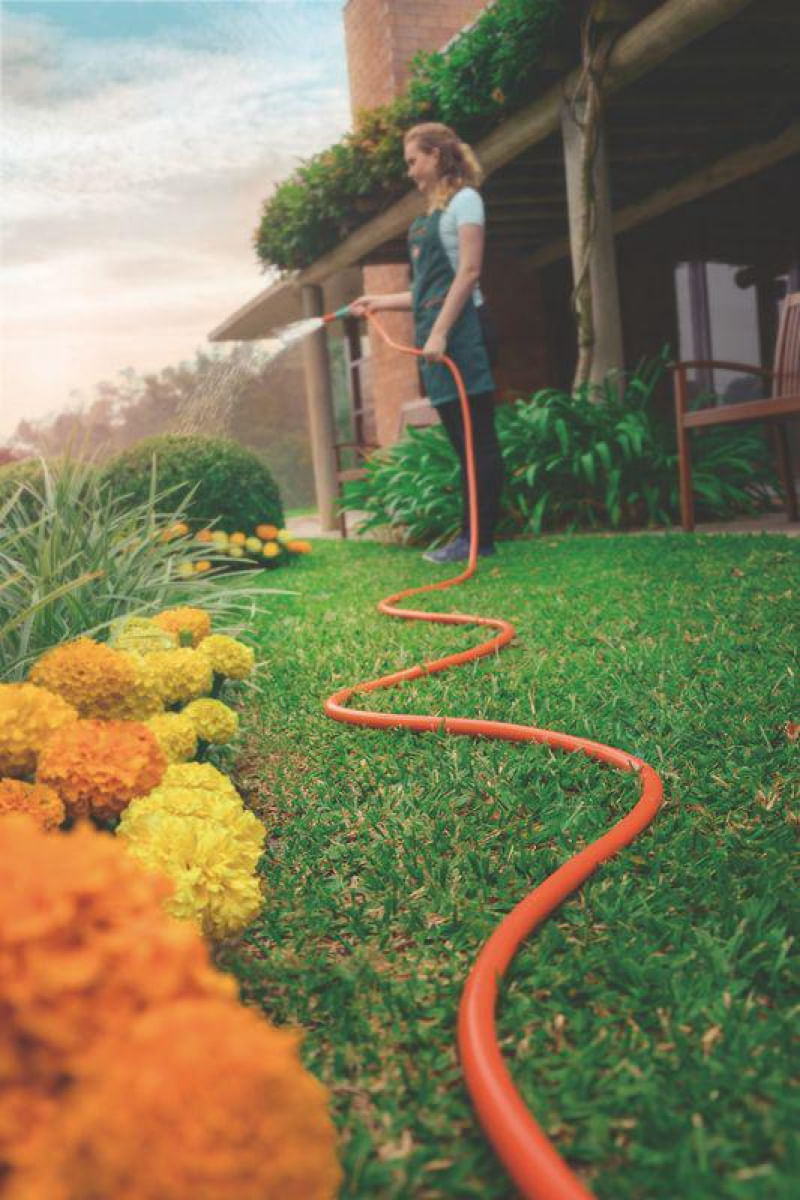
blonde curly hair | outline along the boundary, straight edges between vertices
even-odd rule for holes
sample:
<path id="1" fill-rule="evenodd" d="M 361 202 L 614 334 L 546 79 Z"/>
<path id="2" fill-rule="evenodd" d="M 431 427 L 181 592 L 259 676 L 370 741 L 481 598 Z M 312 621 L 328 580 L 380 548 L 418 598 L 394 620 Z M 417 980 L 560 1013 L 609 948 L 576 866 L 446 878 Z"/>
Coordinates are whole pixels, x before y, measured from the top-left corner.
<path id="1" fill-rule="evenodd" d="M 404 146 L 413 140 L 423 152 L 430 154 L 435 150 L 439 150 L 439 184 L 431 198 L 431 209 L 443 209 L 455 193 L 465 186 L 478 188 L 483 178 L 483 171 L 471 147 L 460 139 L 453 129 L 441 123 L 429 122 L 413 126 L 404 134 Z"/>

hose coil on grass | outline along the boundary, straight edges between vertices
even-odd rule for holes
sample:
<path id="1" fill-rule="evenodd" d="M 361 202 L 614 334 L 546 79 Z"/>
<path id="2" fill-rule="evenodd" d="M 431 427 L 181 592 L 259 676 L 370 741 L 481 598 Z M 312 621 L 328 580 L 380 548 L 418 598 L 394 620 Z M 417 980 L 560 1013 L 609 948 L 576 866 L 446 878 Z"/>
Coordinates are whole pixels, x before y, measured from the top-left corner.
<path id="1" fill-rule="evenodd" d="M 458 1020 L 458 1044 L 465 1079 L 475 1110 L 495 1151 L 526 1200 L 592 1200 L 592 1194 L 572 1172 L 532 1116 L 513 1083 L 500 1052 L 495 1021 L 498 984 L 523 940 L 603 862 L 630 843 L 654 818 L 662 802 L 663 784 L 652 767 L 621 749 L 556 731 L 511 723 L 420 714 L 384 713 L 348 706 L 352 697 L 429 675 L 497 652 L 515 637 L 515 628 L 504 619 L 459 613 L 437 613 L 398 606 L 414 595 L 455 587 L 469 579 L 476 570 L 478 546 L 477 495 L 472 426 L 464 384 L 455 362 L 444 356 L 457 386 L 464 423 L 470 523 L 470 549 L 467 567 L 455 577 L 399 592 L 379 602 L 377 610 L 386 616 L 454 625 L 477 625 L 495 631 L 488 640 L 473 648 L 340 689 L 325 701 L 325 714 L 338 721 L 373 728 L 396 728 L 542 744 L 565 751 L 579 751 L 600 762 L 639 776 L 642 788 L 635 807 L 602 836 L 567 861 L 518 903 L 489 936 L 470 972 L 461 997 Z M 372 323 L 389 346 L 403 353 L 420 356 L 422 351 L 394 342 L 370 312 Z"/>

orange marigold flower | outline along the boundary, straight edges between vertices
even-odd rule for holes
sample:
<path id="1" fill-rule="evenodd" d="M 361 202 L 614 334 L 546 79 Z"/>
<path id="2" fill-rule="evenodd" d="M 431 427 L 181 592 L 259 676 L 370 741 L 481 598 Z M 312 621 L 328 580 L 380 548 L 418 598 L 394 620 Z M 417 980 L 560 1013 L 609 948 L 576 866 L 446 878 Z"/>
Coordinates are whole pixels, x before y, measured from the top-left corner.
<path id="1" fill-rule="evenodd" d="M 210 570 L 213 564 L 208 560 L 197 560 L 194 565 L 194 569 L 195 573 L 203 573 Z"/>
<path id="2" fill-rule="evenodd" d="M 306 540 L 301 540 L 293 540 L 287 543 L 287 548 L 290 553 L 301 554 L 310 554 L 312 550 L 312 547 L 310 542 Z"/>
<path id="3" fill-rule="evenodd" d="M 0 817 L 10 813 L 27 813 L 34 819 L 39 827 L 44 830 L 53 830 L 63 823 L 66 814 L 63 802 L 53 788 L 43 784 L 29 784 L 18 779 L 0 779 Z"/>
<path id="4" fill-rule="evenodd" d="M 144 870 L 113 837 L 82 824 L 69 833 L 56 835 L 41 832 L 30 817 L 11 815 L 0 820 L 0 1008 L 3 1037 L 0 1064 L 4 1081 L 53 1092 L 72 1076 L 95 1040 L 117 1029 L 125 1036 L 129 1019 L 138 1012 L 183 997 L 236 998 L 235 983 L 211 968 L 205 943 L 192 926 L 166 917 L 162 905 L 171 892 L 171 883 Z"/>
<path id="5" fill-rule="evenodd" d="M 161 540 L 167 542 L 172 540 L 177 537 L 184 536 L 189 532 L 188 524 L 182 522 L 177 522 L 163 531 L 161 535 Z"/>
<path id="6" fill-rule="evenodd" d="M 0 684 L 0 775 L 18 777 L 31 775 L 35 772 L 37 757 L 42 745 L 61 726 L 78 718 L 78 710 L 60 696 L 42 687 L 29 683 Z"/>
<path id="7" fill-rule="evenodd" d="M 64 727 L 52 735 L 40 753 L 37 769 L 37 782 L 48 784 L 58 792 L 71 817 L 84 817 L 92 814 L 102 819 L 117 817 L 134 797 L 146 794 L 162 780 L 168 761 L 151 730 L 136 722 L 91 720 L 80 720 Z"/>
<path id="8" fill-rule="evenodd" d="M 84 1075 L 57 1116 L 49 1138 L 54 1160 L 41 1168 L 41 1196 L 52 1196 L 52 1179 L 63 1188 L 64 1200 L 82 1200 L 90 1196 L 137 1200 L 333 1200 L 342 1181 L 326 1089 L 300 1064 L 297 1033 L 274 1028 L 251 1010 L 215 1000 L 181 1000 L 141 1014 L 87 1059 Z"/>
<path id="9" fill-rule="evenodd" d="M 195 540 L 202 543 L 208 543 L 212 541 L 212 531 L 209 529 L 202 529 L 196 533 Z"/>
<path id="10" fill-rule="evenodd" d="M 280 554 L 280 546 L 277 541 L 267 541 L 263 547 L 262 553 L 265 558 L 274 558 Z"/>
<path id="11" fill-rule="evenodd" d="M 81 717 L 143 717 L 151 715 L 163 708 L 160 693 L 146 676 L 146 669 L 136 656 L 86 637 L 50 649 L 35 663 L 30 673 L 31 682 L 55 692 L 74 706 Z"/>
<path id="12" fill-rule="evenodd" d="M 263 540 L 272 540 L 276 538 L 278 531 L 278 527 L 271 524 L 261 524 L 256 527 L 255 532 L 257 536 Z"/>
<path id="13" fill-rule="evenodd" d="M 235 545 L 244 545 L 246 541 L 246 533 L 239 531 L 230 534 L 229 542 Z"/>
<path id="14" fill-rule="evenodd" d="M 190 645 L 197 646 L 201 640 L 211 632 L 211 620 L 209 614 L 203 610 L 195 607 L 184 606 L 166 610 L 160 613 L 153 618 L 160 627 L 180 638 L 185 633 L 191 636 Z"/>

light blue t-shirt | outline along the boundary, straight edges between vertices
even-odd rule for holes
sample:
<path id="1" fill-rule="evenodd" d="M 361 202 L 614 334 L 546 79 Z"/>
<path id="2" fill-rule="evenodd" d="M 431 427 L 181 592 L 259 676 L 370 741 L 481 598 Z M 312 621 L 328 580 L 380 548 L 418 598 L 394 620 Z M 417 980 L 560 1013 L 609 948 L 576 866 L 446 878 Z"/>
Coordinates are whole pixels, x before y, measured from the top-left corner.
<path id="1" fill-rule="evenodd" d="M 472 224 L 485 225 L 485 212 L 482 197 L 476 189 L 469 187 L 462 187 L 451 199 L 442 213 L 439 228 L 441 241 L 454 272 L 458 269 L 459 246 L 458 241 L 458 228 L 464 224 Z M 477 284 L 473 292 L 473 301 L 477 307 L 485 302 L 480 288 Z"/>

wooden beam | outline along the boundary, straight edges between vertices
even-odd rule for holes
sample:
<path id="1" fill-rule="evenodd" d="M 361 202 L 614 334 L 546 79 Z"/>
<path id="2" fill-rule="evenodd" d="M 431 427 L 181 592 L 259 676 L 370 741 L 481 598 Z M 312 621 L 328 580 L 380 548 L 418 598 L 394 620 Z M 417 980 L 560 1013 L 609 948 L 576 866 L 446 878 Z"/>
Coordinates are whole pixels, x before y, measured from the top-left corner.
<path id="1" fill-rule="evenodd" d="M 644 75 L 687 44 L 734 16 L 752 0 L 666 0 L 659 7 L 620 37 L 610 55 L 603 86 L 605 94 L 611 94 Z M 560 127 L 561 104 L 565 93 L 571 94 L 578 85 L 580 70 L 576 69 L 552 87 L 540 98 L 504 122 L 475 147 L 486 173 L 495 171 L 531 145 L 544 139 Z M 410 193 L 386 211 L 363 226 L 300 274 L 296 285 L 319 283 L 333 273 L 362 259 L 382 242 L 399 235 L 422 209 L 422 200 L 416 193 Z"/>
<path id="2" fill-rule="evenodd" d="M 618 210 L 614 216 L 613 225 L 615 235 L 623 232 L 683 204 L 690 202 L 768 167 L 800 151 L 800 121 L 795 121 L 776 137 L 765 143 L 758 143 L 726 156 L 668 188 L 658 191 L 643 201 Z M 527 266 L 540 267 L 570 255 L 569 239 L 563 239 L 542 249 L 525 262 Z"/>

